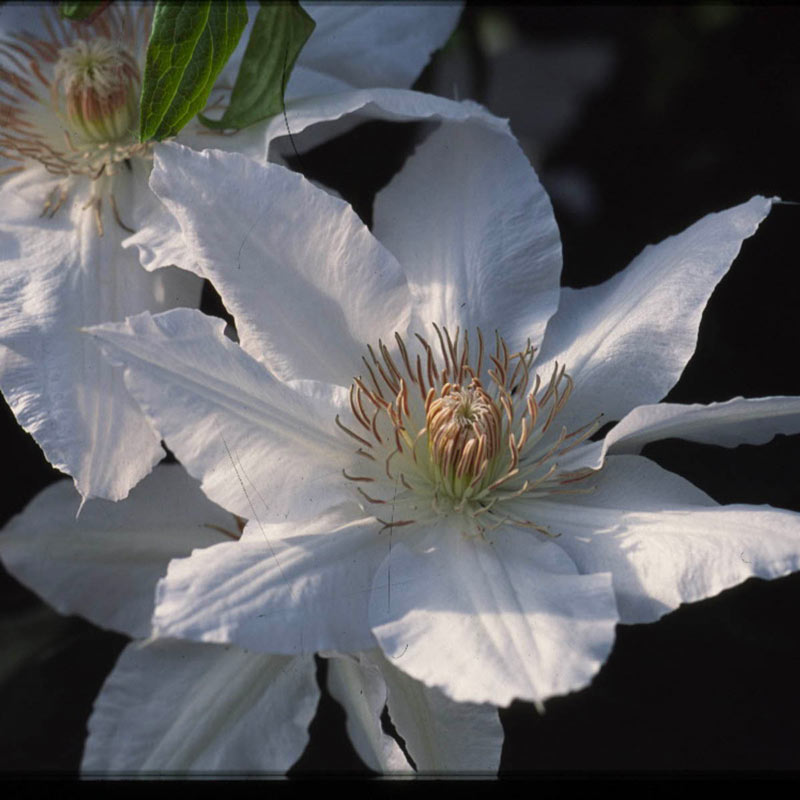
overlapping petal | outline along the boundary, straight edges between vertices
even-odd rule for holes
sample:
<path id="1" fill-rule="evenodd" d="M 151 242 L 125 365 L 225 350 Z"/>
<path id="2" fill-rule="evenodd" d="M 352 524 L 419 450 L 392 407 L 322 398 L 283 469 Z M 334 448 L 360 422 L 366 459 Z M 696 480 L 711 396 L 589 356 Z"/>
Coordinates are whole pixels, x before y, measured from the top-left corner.
<path id="1" fill-rule="evenodd" d="M 391 720 L 403 742 L 418 775 L 425 776 L 447 774 L 492 774 L 498 770 L 503 740 L 503 731 L 496 707 L 454 702 L 437 690 L 429 688 L 399 671 L 377 649 L 351 657 L 336 657 L 328 660 L 328 689 L 346 710 L 348 733 L 361 758 L 373 769 L 384 772 L 409 772 L 411 767 L 394 739 L 383 732 L 380 722 L 381 713 L 386 705 Z"/>
<path id="2" fill-rule="evenodd" d="M 595 478 L 596 491 L 587 495 L 575 495 L 563 501 L 542 500 L 524 505 L 524 512 L 558 536 L 555 543 L 566 551 L 583 573 L 611 573 L 622 623 L 652 622 L 682 603 L 704 599 L 754 576 L 773 578 L 800 569 L 800 517 L 795 513 L 767 506 L 719 505 L 686 480 L 663 469 L 641 456 L 609 456 L 602 472 Z"/>
<path id="3" fill-rule="evenodd" d="M 579 575 L 566 553 L 552 543 L 537 541 L 530 533 L 503 527 L 486 539 L 465 537 L 456 523 L 447 519 L 437 526 L 429 548 L 413 550 L 397 542 L 378 570 L 370 604 L 370 623 L 384 653 L 404 672 L 429 686 L 440 688 L 452 701 L 506 705 L 516 698 L 537 701 L 584 686 L 601 666 L 611 648 L 617 616 L 610 574 Z"/>
<path id="4" fill-rule="evenodd" d="M 619 419 L 637 405 L 659 401 L 677 381 L 695 348 L 702 312 L 716 284 L 724 276 L 739 251 L 743 240 L 752 235 L 770 210 L 774 200 L 756 196 L 749 201 L 722 212 L 707 215 L 681 233 L 644 249 L 628 267 L 600 285 L 577 290 L 563 289 L 558 311 L 549 323 L 537 369 L 548 375 L 555 360 L 565 365 L 575 381 L 575 390 L 563 418 L 566 425 L 586 423 L 602 411 L 610 421 Z"/>
<path id="5" fill-rule="evenodd" d="M 171 774 L 206 772 L 283 773 L 299 758 L 308 741 L 308 728 L 319 699 L 313 656 L 289 657 L 252 654 L 232 647 L 165 640 L 131 644 L 124 650 L 96 700 L 88 725 L 89 731 L 82 762 L 82 772 L 94 776 L 135 772 Z"/>
<path id="6" fill-rule="evenodd" d="M 202 488 L 211 499 L 244 518 L 266 520 L 284 519 L 290 510 L 295 517 L 306 516 L 328 507 L 343 495 L 342 454 L 350 452 L 332 421 L 347 403 L 346 389 L 300 381 L 293 388 L 275 379 L 267 369 L 224 335 L 225 322 L 188 309 L 179 309 L 154 317 L 144 314 L 129 318 L 125 323 L 93 327 L 91 331 L 114 362 L 125 365 L 125 383 L 153 424 L 191 474 L 202 481 Z"/>
<path id="7" fill-rule="evenodd" d="M 535 344 L 541 342 L 547 322 L 558 306 L 561 259 L 560 237 L 549 199 L 515 138 L 476 124 L 443 125 L 420 146 L 401 171 L 376 197 L 373 230 L 378 239 L 392 251 L 404 268 L 415 303 L 415 331 L 428 331 L 431 323 L 447 326 L 454 335 L 458 326 L 472 334 L 480 327 L 491 337 L 502 320 L 502 332 L 512 352 L 523 349 L 529 337 Z"/>
<path id="8" fill-rule="evenodd" d="M 336 649 L 349 653 L 376 646 L 368 624 L 369 599 L 374 573 L 387 551 L 388 541 L 379 534 L 380 529 L 373 518 L 362 519 L 355 504 L 336 507 L 308 521 L 270 524 L 250 520 L 241 541 L 195 551 L 189 558 L 172 560 L 167 574 L 158 587 L 154 629 L 159 636 L 228 643 L 259 652 L 297 654 Z"/>
<path id="9" fill-rule="evenodd" d="M 347 656 L 334 656 L 328 660 L 327 687 L 331 694 L 345 709 L 348 736 L 360 758 L 373 771 L 386 773 L 411 773 L 413 769 L 394 738 L 383 731 L 381 716 L 386 705 L 387 695 L 386 684 L 378 669 L 371 668 L 360 655 Z"/>
<path id="10" fill-rule="evenodd" d="M 8 571 L 62 614 L 80 614 L 99 626 L 137 637 L 148 636 L 155 602 L 155 588 L 171 559 L 189 555 L 194 548 L 210 546 L 236 535 L 236 521 L 231 514 L 208 500 L 193 479 L 178 465 L 162 465 L 137 486 L 126 500 L 118 503 L 102 500 L 89 501 L 77 515 L 80 500 L 69 482 L 60 481 L 43 490 L 22 513 L 11 520 L 0 535 L 0 557 Z"/>
<path id="11" fill-rule="evenodd" d="M 503 729 L 495 706 L 466 703 L 454 703 L 442 693 L 410 678 L 396 667 L 378 651 L 372 651 L 366 655 L 366 660 L 379 670 L 388 690 L 387 705 L 390 716 L 420 775 L 449 773 L 470 774 L 484 774 L 496 772 L 499 766 L 503 740 Z"/>
<path id="12" fill-rule="evenodd" d="M 157 156 L 150 185 L 180 223 L 189 261 L 200 265 L 200 272 L 212 281 L 236 320 L 241 346 L 283 379 L 308 378 L 349 385 L 352 376 L 362 370 L 360 363 L 365 341 L 406 329 L 410 302 L 405 279 L 394 257 L 374 238 L 347 203 L 313 187 L 305 178 L 276 165 L 258 165 L 243 157 L 214 151 L 196 152 L 178 146 L 164 147 Z"/>

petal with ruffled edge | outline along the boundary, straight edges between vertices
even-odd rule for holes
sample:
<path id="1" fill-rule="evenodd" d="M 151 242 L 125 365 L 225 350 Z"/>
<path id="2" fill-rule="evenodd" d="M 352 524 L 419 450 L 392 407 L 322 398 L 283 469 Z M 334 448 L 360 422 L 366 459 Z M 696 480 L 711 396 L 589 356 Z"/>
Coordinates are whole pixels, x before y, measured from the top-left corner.
<path id="1" fill-rule="evenodd" d="M 335 136 L 340 135 L 361 122 L 380 120 L 399 122 L 471 122 L 509 133 L 508 121 L 495 116 L 473 101 L 468 100 L 460 102 L 437 96 L 405 89 L 376 88 L 342 91 L 314 97 L 301 97 L 287 101 L 284 115 L 277 115 L 270 120 L 266 128 L 265 155 L 272 161 L 278 161 L 297 152 L 304 152 Z"/>
<path id="2" fill-rule="evenodd" d="M 800 569 L 800 514 L 765 506 L 719 505 L 688 481 L 661 468 L 642 456 L 608 456 L 606 466 L 594 481 L 597 489 L 591 494 L 570 496 L 562 501 L 539 500 L 520 505 L 520 511 L 558 536 L 555 543 L 567 552 L 583 573 L 611 572 L 622 623 L 652 622 L 681 604 L 710 597 L 753 576 L 775 578 Z"/>
<path id="3" fill-rule="evenodd" d="M 231 647 L 170 641 L 128 644 L 101 690 L 88 723 L 89 732 L 82 761 L 83 774 L 96 775 L 126 772 L 175 773 L 216 772 L 279 773 L 287 771 L 302 753 L 309 739 L 308 728 L 319 699 L 313 656 L 291 657 L 256 655 Z"/>
<path id="4" fill-rule="evenodd" d="M 438 525 L 430 547 L 412 550 L 403 543 L 396 543 L 378 571 L 370 603 L 370 623 L 382 649 L 395 666 L 426 685 L 439 688 L 455 702 L 490 703 L 503 707 L 516 698 L 538 702 L 585 686 L 599 669 L 611 649 L 617 617 L 610 574 L 580 575 L 566 553 L 551 542 L 539 542 L 532 534 L 504 527 L 487 534 L 488 540 L 463 535 L 456 522 Z"/>
<path id="5" fill-rule="evenodd" d="M 454 336 L 458 325 L 472 336 L 479 327 L 490 337 L 500 327 L 512 353 L 524 348 L 529 337 L 537 346 L 558 303 L 561 262 L 560 237 L 549 199 L 514 137 L 474 124 L 444 124 L 420 145 L 393 180 L 376 196 L 373 231 L 404 267 L 414 301 L 416 330 L 431 333 L 430 323 L 446 326 Z"/>
<path id="6" fill-rule="evenodd" d="M 86 332 L 95 338 L 109 358 L 125 367 L 125 383 L 144 411 L 190 474 L 202 481 L 202 490 L 214 501 L 238 516 L 264 521 L 312 515 L 338 501 L 346 492 L 341 471 L 351 457 L 349 445 L 336 430 L 334 419 L 348 404 L 346 389 L 312 382 L 296 382 L 292 387 L 275 379 L 266 368 L 224 335 L 225 321 L 188 309 L 179 309 L 152 317 L 147 313 L 128 318 L 125 323 L 96 326 Z"/>
<path id="7" fill-rule="evenodd" d="M 153 629 L 159 636 L 234 644 L 254 651 L 288 654 L 311 653 L 321 650 L 358 651 L 376 646 L 368 625 L 368 604 L 374 573 L 387 552 L 388 542 L 374 518 L 363 519 L 355 503 L 334 508 L 308 521 L 271 524 L 249 521 L 241 541 L 194 551 L 189 558 L 172 560 L 165 578 L 158 585 Z"/>
<path id="8" fill-rule="evenodd" d="M 166 574 L 170 559 L 188 556 L 194 548 L 209 546 L 238 536 L 236 518 L 205 498 L 198 485 L 178 465 L 162 465 L 135 487 L 127 499 L 116 503 L 98 499 L 86 503 L 78 517 L 79 498 L 68 481 L 60 481 L 44 489 L 0 534 L 0 556 L 7 570 L 62 614 L 79 614 L 97 625 L 140 638 L 149 635 L 157 581 Z"/>
<path id="9" fill-rule="evenodd" d="M 200 130 L 199 125 L 190 123 L 180 134 L 179 141 L 198 150 L 211 147 L 223 150 L 235 150 L 257 158 L 251 142 L 255 139 L 260 142 L 259 155 L 265 159 L 268 150 L 270 161 L 280 162 L 297 150 L 302 152 L 367 120 L 378 119 L 401 122 L 420 121 L 449 121 L 476 124 L 495 131 L 509 133 L 508 122 L 494 116 L 472 101 L 458 102 L 413 91 L 396 89 L 342 90 L 347 88 L 331 86 L 322 96 L 301 98 L 288 103 L 286 116 L 279 114 L 266 123 L 259 123 L 231 136 L 210 135 L 207 129 Z M 202 275 L 202 266 L 192 259 L 184 243 L 179 222 L 163 204 L 137 227 L 137 232 L 125 240 L 124 247 L 137 247 L 142 265 L 149 270 L 170 265 L 178 265 Z M 303 71 L 298 67 L 292 75 L 299 75 Z"/>
<path id="10" fill-rule="evenodd" d="M 390 253 L 381 246 L 347 203 L 317 188 L 300 175 L 277 165 L 259 165 L 243 156 L 215 151 L 196 152 L 176 145 L 159 147 L 150 183 L 154 191 L 179 221 L 190 259 L 215 286 L 235 320 L 242 347 L 283 379 L 315 379 L 349 385 L 353 376 L 363 371 L 361 360 L 366 343 L 405 329 L 410 311 L 410 297 L 402 270 Z"/>
<path id="11" fill-rule="evenodd" d="M 560 419 L 570 429 L 604 413 L 609 420 L 618 420 L 635 406 L 659 401 L 677 381 L 695 348 L 702 312 L 717 283 L 724 276 L 739 251 L 743 240 L 753 235 L 775 201 L 755 196 L 750 201 L 722 212 L 709 214 L 681 233 L 644 249 L 627 268 L 600 285 L 577 290 L 563 289 L 558 311 L 549 322 L 540 358 L 535 367 L 544 375 L 549 375 L 554 360 L 565 366 L 576 382 L 574 392 Z"/>
<path id="12" fill-rule="evenodd" d="M 3 237 L 6 241 L 0 271 L 0 387 L 20 423 L 36 440 L 53 466 L 73 476 L 77 490 L 84 496 L 120 500 L 164 456 L 158 440 L 125 388 L 120 371 L 110 366 L 79 329 L 97 322 L 118 320 L 144 309 L 161 310 L 184 302 L 198 304 L 201 286 L 195 275 L 169 270 L 151 276 L 139 267 L 134 253 L 121 249 L 122 231 L 106 211 L 104 236 L 98 236 L 93 215 L 79 208 L 86 199 L 76 186 L 72 206 L 51 219 L 40 219 L 41 204 L 53 184 L 41 168 L 33 168 L 4 184 L 0 196 L 4 209 Z M 143 165 L 136 163 L 117 193 L 121 209 L 155 200 L 147 188 Z"/>
<path id="13" fill-rule="evenodd" d="M 335 658 L 329 661 L 328 688 L 347 710 L 348 732 L 360 756 L 371 768 L 385 772 L 409 772 L 409 766 L 393 739 L 382 732 L 380 718 L 384 705 L 388 706 L 389 716 L 414 763 L 417 774 L 422 776 L 456 774 L 495 774 L 499 766 L 504 736 L 497 709 L 493 706 L 453 702 L 438 690 L 429 688 L 397 669 L 377 649 L 351 658 Z"/>

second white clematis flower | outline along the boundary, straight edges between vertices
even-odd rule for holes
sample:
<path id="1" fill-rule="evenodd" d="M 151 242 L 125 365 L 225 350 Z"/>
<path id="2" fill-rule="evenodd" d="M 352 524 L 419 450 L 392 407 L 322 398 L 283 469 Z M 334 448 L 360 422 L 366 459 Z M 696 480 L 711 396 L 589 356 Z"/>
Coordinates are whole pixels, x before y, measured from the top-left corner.
<path id="1" fill-rule="evenodd" d="M 666 435 L 727 444 L 767 441 L 774 433 L 800 431 L 800 398 L 739 399 L 709 406 L 652 405 L 672 387 L 693 351 L 702 311 L 714 287 L 773 204 L 764 197 L 704 218 L 683 233 L 645 250 L 628 268 L 597 288 L 559 291 L 561 245 L 548 198 L 512 136 L 475 124 L 443 125 L 423 143 L 376 200 L 372 233 L 344 203 L 283 168 L 209 150 L 200 155 L 174 144 L 157 150 L 151 185 L 181 229 L 185 263 L 211 278 L 236 320 L 241 345 L 224 338 L 222 322 L 192 311 L 145 314 L 91 331 L 112 360 L 125 366 L 126 383 L 153 424 L 212 500 L 249 521 L 241 541 L 209 547 L 172 562 L 158 588 L 154 628 L 162 636 L 231 643 L 262 652 L 362 651 L 377 645 L 398 669 L 461 702 L 508 704 L 516 697 L 537 702 L 585 686 L 610 653 L 616 622 L 650 622 L 682 602 L 709 596 L 752 575 L 782 575 L 800 564 L 800 517 L 765 507 L 719 506 L 700 490 L 637 454 L 609 455 Z M 588 441 L 602 419 L 622 420 L 603 443 Z"/>
<path id="2" fill-rule="evenodd" d="M 153 4 L 114 2 L 89 24 L 63 21 L 56 6 L 4 4 L 0 11 L 0 209 L 0 388 L 20 424 L 32 434 L 53 466 L 71 475 L 82 497 L 123 498 L 163 455 L 159 442 L 125 389 L 118 370 L 110 367 L 78 331 L 84 325 L 117 320 L 141 311 L 198 305 L 201 285 L 196 276 L 171 270 L 147 274 L 140 266 L 136 250 L 122 248 L 122 241 L 162 214 L 160 203 L 146 185 L 152 160 L 150 144 L 138 142 L 139 97 Z M 456 25 L 461 5 L 352 8 L 335 4 L 308 7 L 318 26 L 300 56 L 287 90 L 287 103 L 300 103 L 307 117 L 295 129 L 363 107 L 373 98 L 366 86 L 407 87 Z M 178 137 L 200 149 L 211 144 L 264 159 L 271 139 L 286 134 L 286 121 L 281 114 L 280 131 L 266 122 L 232 136 L 213 135 L 194 121 Z M 449 101 L 425 101 L 425 96 L 395 87 L 384 104 L 402 118 L 430 115 L 432 105 L 446 115 Z M 148 269 L 174 264 L 169 234 L 141 255 Z M 226 68 L 226 79 L 233 81 L 248 33 Z M 215 91 L 211 104 L 225 102 L 227 91 Z"/>

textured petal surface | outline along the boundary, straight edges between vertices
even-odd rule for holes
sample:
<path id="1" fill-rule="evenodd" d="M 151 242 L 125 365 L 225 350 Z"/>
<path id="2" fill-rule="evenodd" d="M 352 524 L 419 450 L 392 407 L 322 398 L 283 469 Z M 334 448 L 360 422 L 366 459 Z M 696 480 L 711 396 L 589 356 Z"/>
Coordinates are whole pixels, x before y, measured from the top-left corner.
<path id="1" fill-rule="evenodd" d="M 98 236 L 93 215 L 80 209 L 85 199 L 77 186 L 75 200 L 52 219 L 39 219 L 50 182 L 42 170 L 35 168 L 2 186 L 0 201 L 4 207 L 2 263 L 0 267 L 0 387 L 21 425 L 34 436 L 52 465 L 73 476 L 77 489 L 86 497 L 123 498 L 163 455 L 159 442 L 124 387 L 121 372 L 105 362 L 94 345 L 79 333 L 79 328 L 93 323 L 118 320 L 145 309 L 160 310 L 188 301 L 199 302 L 199 283 L 194 275 L 172 271 L 149 275 L 138 266 L 134 252 L 121 249 L 122 231 L 106 212 L 103 237 Z M 121 212 L 134 202 L 146 204 L 150 195 L 141 164 L 133 165 L 134 171 L 118 191 Z"/>
<path id="2" fill-rule="evenodd" d="M 388 542 L 379 535 L 380 525 L 373 519 L 357 519 L 358 507 L 349 505 L 332 510 L 304 523 L 260 524 L 251 520 L 241 541 L 196 551 L 187 559 L 174 559 L 158 588 L 154 625 L 158 635 L 202 641 L 229 642 L 254 651 L 290 654 L 311 653 L 319 650 L 356 651 L 376 646 L 368 625 L 368 604 L 374 573 L 387 551 Z"/>
<path id="3" fill-rule="evenodd" d="M 560 238 L 549 199 L 514 137 L 476 125 L 443 125 L 414 152 L 398 175 L 376 196 L 373 232 L 393 252 L 405 270 L 414 299 L 416 328 L 431 334 L 431 322 L 446 326 L 454 333 L 457 325 L 473 334 L 477 326 L 490 335 L 499 329 L 513 353 L 524 347 L 529 336 L 536 345 L 541 342 L 547 321 L 558 305 L 561 258 Z"/>
<path id="4" fill-rule="evenodd" d="M 364 4 L 304 3 L 305 8 L 315 21 L 316 27 L 300 54 L 298 64 L 344 81 L 355 87 L 377 86 L 404 87 L 411 85 L 428 61 L 432 52 L 443 45 L 456 25 L 462 9 L 463 3 L 409 4 Z M 296 90 L 290 78 L 287 94 L 293 98 Z"/>
<path id="5" fill-rule="evenodd" d="M 637 405 L 659 401 L 677 381 L 695 348 L 702 312 L 716 284 L 724 276 L 739 251 L 743 240 L 752 235 L 771 208 L 772 200 L 756 196 L 748 202 L 725 211 L 707 215 L 680 234 L 645 248 L 627 268 L 598 286 L 577 290 L 563 289 L 558 311 L 549 323 L 537 370 L 549 376 L 554 359 L 564 365 L 575 380 L 575 390 L 563 416 L 565 424 L 586 422 L 602 411 L 610 421 L 619 419 Z"/>
<path id="6" fill-rule="evenodd" d="M 128 772 L 163 773 L 228 772 L 285 772 L 299 758 L 308 741 L 308 726 L 315 712 L 319 696 L 313 657 L 289 657 L 256 655 L 230 647 L 169 641 L 130 644 L 123 652 L 95 702 L 81 768 L 88 775 Z"/>
<path id="7" fill-rule="evenodd" d="M 349 384 L 352 377 L 362 371 L 360 360 L 366 344 L 406 329 L 410 303 L 405 278 L 393 256 L 380 245 L 347 203 L 317 188 L 301 176 L 276 165 L 258 165 L 245 157 L 213 151 L 199 153 L 174 145 L 159 149 L 150 185 L 179 221 L 190 260 L 200 265 L 200 272 L 212 281 L 235 319 L 242 347 L 284 379 L 313 379 Z"/>
<path id="8" fill-rule="evenodd" d="M 610 652 L 617 618 L 610 575 L 579 575 L 564 551 L 549 542 L 538 542 L 531 534 L 505 528 L 491 533 L 491 541 L 464 537 L 456 528 L 436 531 L 436 545 L 423 552 L 413 552 L 403 544 L 396 544 L 381 566 L 370 603 L 370 621 L 381 648 L 396 667 L 429 686 L 439 688 L 454 701 L 506 705 L 516 698 L 538 701 L 582 687 L 589 682 Z"/>
<path id="9" fill-rule="evenodd" d="M 397 669 L 378 651 L 371 651 L 366 657 L 379 669 L 388 689 L 388 707 L 389 715 L 421 775 L 453 774 L 494 774 L 499 767 L 504 735 L 503 729 L 496 707 L 469 703 L 455 703 L 435 688 L 429 688 Z"/>
<path id="10" fill-rule="evenodd" d="M 754 576 L 771 579 L 800 568 L 800 514 L 764 506 L 729 505 L 720 506 L 687 481 L 640 456 L 609 456 L 592 495 L 575 495 L 561 502 L 537 501 L 526 508 L 530 519 L 547 526 L 583 573 L 611 572 L 622 623 L 652 622 L 682 603 L 704 599 Z"/>
<path id="11" fill-rule="evenodd" d="M 346 725 L 349 738 L 359 756 L 370 769 L 383 773 L 413 773 L 413 768 L 394 739 L 382 731 L 381 716 L 386 705 L 387 695 L 386 684 L 379 669 L 365 662 L 362 656 L 333 656 L 328 661 L 327 687 L 330 693 L 344 708 L 346 715 Z"/>
<path id="12" fill-rule="evenodd" d="M 44 489 L 22 513 L 11 519 L 0 537 L 0 556 L 7 570 L 62 614 L 79 614 L 97 625 L 138 638 L 149 635 L 157 581 L 166 574 L 170 559 L 189 555 L 194 548 L 213 545 L 229 538 L 220 529 L 237 534 L 235 517 L 209 501 L 179 465 L 161 465 L 129 494 L 126 500 L 115 503 L 103 500 L 88 501 L 76 518 L 80 499 L 70 483 L 62 480 Z"/>
<path id="13" fill-rule="evenodd" d="M 335 501 L 345 490 L 341 469 L 351 450 L 334 425 L 335 416 L 347 402 L 346 393 L 324 385 L 302 384 L 302 393 L 274 379 L 264 367 L 223 335 L 225 322 L 184 308 L 153 317 L 145 314 L 130 318 L 123 324 L 95 327 L 91 331 L 114 361 L 126 365 L 125 381 L 145 412 L 190 474 L 200 480 L 207 495 L 226 509 L 248 519 L 284 519 L 290 511 L 297 516 L 309 515 Z"/>

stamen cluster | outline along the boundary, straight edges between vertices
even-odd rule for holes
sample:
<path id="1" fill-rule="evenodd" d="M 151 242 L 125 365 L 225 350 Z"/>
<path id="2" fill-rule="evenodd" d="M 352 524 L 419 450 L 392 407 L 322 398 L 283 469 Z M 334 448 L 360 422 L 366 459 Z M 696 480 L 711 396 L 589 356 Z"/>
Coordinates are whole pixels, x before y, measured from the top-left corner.
<path id="1" fill-rule="evenodd" d="M 427 340 L 417 334 L 420 349 L 413 357 L 402 338 L 396 334 L 395 356 L 382 341 L 362 359 L 367 372 L 353 380 L 349 399 L 355 425 L 347 426 L 337 417 L 336 424 L 360 446 L 355 450 L 357 467 L 343 473 L 370 507 L 386 507 L 378 518 L 387 527 L 398 527 L 431 520 L 435 516 L 458 514 L 465 520 L 464 532 L 477 535 L 506 521 L 548 533 L 544 528 L 510 513 L 507 501 L 524 496 L 530 498 L 565 492 L 590 491 L 569 486 L 591 474 L 592 470 L 560 471 L 557 460 L 597 431 L 600 417 L 575 431 L 557 430 L 554 422 L 568 401 L 574 382 L 557 363 L 546 385 L 531 371 L 536 349 L 529 342 L 523 351 L 511 354 L 504 340 L 496 333 L 494 353 L 487 353 L 481 331 L 477 330 L 477 358 L 471 361 L 469 333 L 457 330 L 454 338 L 446 328 L 434 327 L 438 340 L 438 356 Z"/>
<path id="2" fill-rule="evenodd" d="M 135 131 L 138 114 L 138 99 L 140 83 L 139 69 L 132 55 L 122 46 L 102 37 L 89 40 L 78 39 L 72 46 L 60 50 L 54 73 L 55 79 L 51 87 L 54 107 L 58 107 L 62 93 L 66 101 L 66 116 L 72 130 L 86 142 L 109 143 L 131 138 Z"/>

